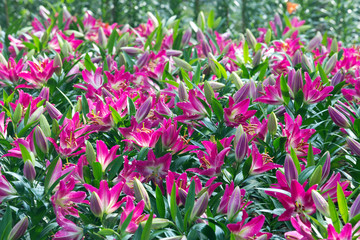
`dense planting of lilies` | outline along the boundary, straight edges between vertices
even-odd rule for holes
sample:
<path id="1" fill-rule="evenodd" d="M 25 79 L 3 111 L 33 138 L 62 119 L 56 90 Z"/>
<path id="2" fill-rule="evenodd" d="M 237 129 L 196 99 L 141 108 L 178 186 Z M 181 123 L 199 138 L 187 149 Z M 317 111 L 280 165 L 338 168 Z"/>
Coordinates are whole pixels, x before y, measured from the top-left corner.
<path id="1" fill-rule="evenodd" d="M 310 40 L 305 33 L 309 26 L 295 18 L 274 16 L 268 27 L 252 33 L 248 30 L 237 39 L 232 39 L 230 33 L 218 33 L 216 29 L 222 19 L 214 19 L 213 11 L 207 18 L 201 12 L 196 23 L 192 22 L 186 27 L 177 18 L 161 19 L 149 13 L 147 23 L 134 27 L 105 23 L 86 12 L 84 16 L 73 16 L 64 8 L 55 14 L 40 6 L 40 12 L 28 26 L 13 26 L 0 34 L 0 85 L 3 94 L 0 100 L 0 239 L 9 239 L 228 239 L 360 239 L 360 72 L 359 47 L 347 48 L 335 40 L 319 33 Z"/>

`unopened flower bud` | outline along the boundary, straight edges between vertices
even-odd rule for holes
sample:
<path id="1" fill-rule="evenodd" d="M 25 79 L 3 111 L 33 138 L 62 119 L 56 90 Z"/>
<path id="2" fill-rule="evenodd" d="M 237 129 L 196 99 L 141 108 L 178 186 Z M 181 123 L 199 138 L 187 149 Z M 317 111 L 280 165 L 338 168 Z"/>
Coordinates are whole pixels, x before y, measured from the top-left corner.
<path id="1" fill-rule="evenodd" d="M 203 11 L 200 11 L 198 15 L 197 21 L 197 25 L 199 26 L 201 30 L 204 30 L 205 26 L 205 17 Z"/>
<path id="2" fill-rule="evenodd" d="M 153 218 L 152 222 L 151 229 L 157 230 L 158 229 L 163 229 L 169 225 L 172 222 L 167 219 L 159 218 Z M 144 227 L 147 221 L 147 220 L 145 221 L 143 221 L 139 224 L 143 227 Z"/>
<path id="3" fill-rule="evenodd" d="M 322 166 L 320 165 L 318 166 L 317 166 L 312 174 L 309 179 L 309 186 L 312 186 L 320 183 L 321 182 L 322 174 Z"/>
<path id="4" fill-rule="evenodd" d="M 192 29 L 190 28 L 188 28 L 185 32 L 182 37 L 182 41 L 181 42 L 183 46 L 184 46 L 188 45 L 189 41 L 190 41 L 192 33 Z"/>
<path id="5" fill-rule="evenodd" d="M 295 66 L 300 63 L 301 63 L 301 58 L 302 54 L 300 50 L 297 50 L 293 56 L 292 61 L 293 66 Z"/>
<path id="6" fill-rule="evenodd" d="M 55 73 L 59 76 L 61 74 L 62 66 L 62 61 L 60 55 L 56 52 L 54 59 L 54 61 L 53 66 L 56 67 Z"/>
<path id="7" fill-rule="evenodd" d="M 225 85 L 222 83 L 214 81 L 208 81 L 208 82 L 214 91 L 216 91 L 222 89 Z"/>
<path id="8" fill-rule="evenodd" d="M 293 179 L 298 180 L 298 172 L 294 162 L 290 155 L 286 155 L 284 163 L 284 172 L 286 180 L 289 186 L 290 186 Z"/>
<path id="9" fill-rule="evenodd" d="M 104 48 L 107 46 L 107 38 L 102 27 L 101 26 L 98 30 L 98 44 Z"/>
<path id="10" fill-rule="evenodd" d="M 238 213 L 241 208 L 242 202 L 242 197 L 240 189 L 238 185 L 234 190 L 230 197 L 228 204 L 227 211 L 227 215 L 228 219 L 230 222 L 236 217 Z"/>
<path id="11" fill-rule="evenodd" d="M 359 194 L 353 203 L 350 209 L 349 216 L 349 220 L 353 219 L 353 218 L 359 214 L 360 214 L 360 194 Z"/>
<path id="12" fill-rule="evenodd" d="M 139 108 L 136 113 L 135 116 L 136 121 L 139 123 L 141 122 L 146 118 L 150 111 L 152 106 L 152 97 L 149 97 Z"/>
<path id="13" fill-rule="evenodd" d="M 241 87 L 244 85 L 241 79 L 236 72 L 232 72 L 229 77 L 229 79 L 232 83 L 233 82 L 237 89 L 243 88 Z"/>
<path id="14" fill-rule="evenodd" d="M 102 201 L 101 200 L 96 192 L 92 192 L 90 199 L 90 209 L 93 214 L 97 217 L 102 217 L 103 213 L 102 205 Z"/>
<path id="15" fill-rule="evenodd" d="M 246 40 L 250 48 L 255 49 L 257 42 L 256 38 L 254 36 L 250 30 L 248 29 L 246 29 Z"/>
<path id="16" fill-rule="evenodd" d="M 182 82 L 179 83 L 178 91 L 178 95 L 181 102 L 187 101 L 189 97 L 188 94 L 187 90 L 184 83 Z"/>
<path id="17" fill-rule="evenodd" d="M 177 66 L 184 69 L 186 71 L 192 71 L 193 69 L 191 65 L 185 61 L 179 58 L 175 57 L 173 57 L 173 59 L 176 65 Z"/>
<path id="18" fill-rule="evenodd" d="M 261 50 L 258 50 L 255 54 L 255 56 L 254 56 L 252 64 L 253 68 L 260 64 L 262 55 L 261 52 Z"/>
<path id="19" fill-rule="evenodd" d="M 140 69 L 148 63 L 150 58 L 150 55 L 148 51 L 146 51 L 141 55 L 140 56 L 137 61 L 137 65 L 139 69 Z"/>
<path id="20" fill-rule="evenodd" d="M 178 191 L 180 202 L 180 204 L 185 205 L 187 197 L 187 193 L 184 189 L 180 188 L 179 187 Z"/>
<path id="21" fill-rule="evenodd" d="M 29 222 L 28 221 L 28 217 L 24 217 L 13 227 L 9 235 L 8 240 L 16 240 L 21 238 L 25 233 L 28 227 Z"/>
<path id="22" fill-rule="evenodd" d="M 302 68 L 306 69 L 309 73 L 310 71 L 310 73 L 315 71 L 314 65 L 311 59 L 304 54 L 302 56 Z"/>
<path id="23" fill-rule="evenodd" d="M 117 51 L 123 47 L 124 47 L 128 44 L 129 38 L 129 34 L 128 32 L 124 32 L 126 33 L 122 34 L 120 39 L 116 46 L 116 49 Z"/>
<path id="24" fill-rule="evenodd" d="M 336 52 L 338 52 L 338 43 L 335 37 L 334 39 L 333 37 L 330 50 L 335 53 Z"/>
<path id="25" fill-rule="evenodd" d="M 86 149 L 85 156 L 86 154 L 86 159 L 91 166 L 92 164 L 92 163 L 96 161 L 96 154 L 94 149 L 92 145 L 89 141 L 86 141 Z"/>
<path id="26" fill-rule="evenodd" d="M 146 190 L 143 185 L 139 180 L 140 179 L 134 178 L 134 189 L 135 197 L 138 202 L 142 200 L 143 200 L 145 204 L 145 208 L 148 210 L 151 210 L 151 205 L 149 196 Z"/>
<path id="27" fill-rule="evenodd" d="M 316 207 L 317 210 L 325 216 L 329 218 L 330 218 L 330 212 L 328 203 L 320 193 L 315 190 L 312 190 L 311 195 L 312 193 L 312 198 Z"/>
<path id="28" fill-rule="evenodd" d="M 37 108 L 29 118 L 27 123 L 30 124 L 34 123 L 34 122 L 38 121 L 41 115 L 44 111 L 44 107 L 43 106 L 39 106 L 41 107 Z"/>
<path id="29" fill-rule="evenodd" d="M 329 114 L 331 118 L 334 122 L 337 125 L 342 128 L 349 128 L 351 125 L 347 118 L 339 111 L 331 106 L 328 107 Z"/>
<path id="30" fill-rule="evenodd" d="M 139 48 L 133 47 L 121 47 L 121 50 L 125 52 L 127 54 L 131 56 L 133 56 L 143 52 L 144 51 Z"/>
<path id="31" fill-rule="evenodd" d="M 322 40 L 322 36 L 320 32 L 318 32 L 313 39 L 311 39 L 307 47 L 308 52 L 309 51 L 312 51 L 314 49 L 320 44 Z"/>
<path id="32" fill-rule="evenodd" d="M 147 12 L 147 15 L 149 19 L 150 19 L 156 29 L 159 25 L 159 24 L 158 20 L 153 13 L 149 12 Z"/>
<path id="33" fill-rule="evenodd" d="M 335 86 L 342 82 L 344 80 L 345 76 L 343 73 L 344 72 L 340 69 L 333 77 L 331 80 L 331 86 Z"/>
<path id="34" fill-rule="evenodd" d="M 205 81 L 204 84 L 204 91 L 205 97 L 208 103 L 211 104 L 212 102 L 212 98 L 216 96 L 215 95 L 214 91 L 208 82 L 209 81 Z"/>
<path id="35" fill-rule="evenodd" d="M 192 210 L 190 215 L 190 219 L 191 221 L 195 219 L 195 217 L 199 217 L 204 213 L 206 209 L 208 204 L 209 196 L 207 191 L 205 191 L 195 203 Z"/>
<path id="36" fill-rule="evenodd" d="M 47 139 L 44 133 L 40 127 L 38 126 L 35 128 L 34 135 L 36 143 L 39 148 L 43 153 L 47 153 L 48 151 L 48 144 Z"/>
<path id="37" fill-rule="evenodd" d="M 24 166 L 23 173 L 26 178 L 29 182 L 33 182 L 35 179 L 36 175 L 36 171 L 34 166 L 32 162 L 30 161 L 32 160 L 26 160 L 24 164 Z"/>
<path id="38" fill-rule="evenodd" d="M 233 97 L 235 104 L 236 104 L 246 99 L 250 94 L 250 87 L 251 87 L 249 82 L 247 83 L 236 92 Z"/>
<path id="39" fill-rule="evenodd" d="M 327 178 L 330 172 L 331 165 L 331 161 L 330 154 L 328 151 L 326 151 L 323 156 L 327 155 L 326 156 L 326 159 L 324 164 L 322 168 L 322 173 L 321 182 L 324 182 Z"/>
<path id="40" fill-rule="evenodd" d="M 52 119 L 58 120 L 62 118 L 62 113 L 55 107 L 50 103 L 48 102 L 46 102 L 46 110 L 49 114 Z"/>
<path id="41" fill-rule="evenodd" d="M 347 136 L 346 141 L 352 153 L 358 156 L 360 156 L 360 143 L 353 139 L 354 138 L 348 137 Z"/>
<path id="42" fill-rule="evenodd" d="M 21 104 L 19 103 L 18 103 L 13 114 L 12 119 L 13 123 L 16 124 L 21 120 L 22 114 L 22 110 L 23 108 Z"/>
<path id="43" fill-rule="evenodd" d="M 236 129 L 234 141 L 234 146 L 236 146 L 240 138 L 244 132 L 242 125 L 240 124 Z"/>
<path id="44" fill-rule="evenodd" d="M 166 50 L 166 56 L 171 57 L 169 56 L 177 57 L 181 56 L 183 52 L 179 50 L 175 50 L 169 49 L 171 50 Z"/>
<path id="45" fill-rule="evenodd" d="M 246 133 L 242 133 L 240 136 L 235 148 L 235 158 L 237 162 L 241 162 L 246 156 L 249 148 L 248 145 L 247 137 Z"/>
<path id="46" fill-rule="evenodd" d="M 269 133 L 273 136 L 276 134 L 277 130 L 277 126 L 278 124 L 276 116 L 274 112 L 272 112 L 269 116 L 267 125 Z"/>
<path id="47" fill-rule="evenodd" d="M 325 74 L 329 74 L 334 68 L 336 64 L 337 60 L 337 54 L 333 54 L 330 59 L 326 62 L 324 69 Z"/>

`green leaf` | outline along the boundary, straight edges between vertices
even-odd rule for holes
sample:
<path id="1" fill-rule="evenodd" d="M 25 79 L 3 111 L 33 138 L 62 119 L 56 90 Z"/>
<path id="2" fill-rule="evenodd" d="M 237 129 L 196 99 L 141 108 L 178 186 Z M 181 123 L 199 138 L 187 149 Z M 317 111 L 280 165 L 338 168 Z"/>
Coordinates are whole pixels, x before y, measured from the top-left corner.
<path id="1" fill-rule="evenodd" d="M 213 9 L 212 9 L 209 14 L 208 17 L 207 21 L 208 27 L 212 29 L 214 25 L 214 23 L 215 13 Z"/>
<path id="2" fill-rule="evenodd" d="M 94 72 L 96 71 L 96 67 L 92 62 L 90 56 L 86 53 L 84 64 L 85 68 L 89 71 L 93 71 Z"/>
<path id="3" fill-rule="evenodd" d="M 318 68 L 321 79 L 324 85 L 328 85 L 330 84 L 327 76 L 320 64 L 318 64 Z"/>
<path id="4" fill-rule="evenodd" d="M 282 75 L 281 77 L 280 84 L 282 95 L 286 105 L 288 105 L 290 101 L 290 98 L 289 89 L 288 85 L 284 76 Z"/>
<path id="5" fill-rule="evenodd" d="M 224 116 L 224 110 L 221 104 L 216 98 L 212 97 L 211 106 L 213 111 L 219 122 L 223 122 Z"/>
<path id="6" fill-rule="evenodd" d="M 112 236 L 114 235 L 120 237 L 118 233 L 117 233 L 112 229 L 106 228 L 101 229 L 99 232 L 96 232 L 100 235 L 105 236 Z"/>
<path id="7" fill-rule="evenodd" d="M 10 206 L 8 205 L 6 209 L 5 213 L 2 217 L 2 221 L 0 223 L 0 232 L 1 240 L 7 240 L 8 238 L 8 236 L 12 228 L 12 216 Z"/>
<path id="8" fill-rule="evenodd" d="M 107 45 L 108 53 L 111 54 L 112 54 L 113 49 L 117 36 L 119 36 L 118 31 L 117 33 L 117 28 L 114 28 L 110 36 L 109 37 Z"/>
<path id="9" fill-rule="evenodd" d="M 19 142 L 19 146 L 22 156 L 22 157 L 24 161 L 24 162 L 28 160 L 32 160 L 31 157 L 30 153 L 29 152 L 25 146 L 20 143 Z"/>
<path id="10" fill-rule="evenodd" d="M 291 154 L 290 154 L 292 159 L 293 159 L 295 166 L 298 172 L 299 175 L 301 172 L 301 170 L 298 158 L 293 148 L 291 148 Z"/>
<path id="11" fill-rule="evenodd" d="M 340 231 L 340 222 L 338 213 L 336 209 L 335 205 L 329 195 L 328 200 L 329 208 L 330 212 L 330 216 L 334 227 L 337 232 L 339 233 Z"/>
<path id="12" fill-rule="evenodd" d="M 121 233 L 125 233 L 126 229 L 131 221 L 133 214 L 133 210 L 126 218 L 124 222 L 123 223 L 122 225 L 121 223 L 120 231 Z"/>
<path id="13" fill-rule="evenodd" d="M 341 215 L 344 222 L 345 223 L 347 223 L 349 219 L 349 215 L 347 203 L 343 190 L 340 184 L 338 182 L 337 187 L 337 196 L 339 211 Z"/>
<path id="14" fill-rule="evenodd" d="M 87 115 L 89 112 L 89 108 L 88 101 L 84 94 L 82 94 L 82 103 L 81 101 L 82 105 L 82 110 L 84 115 Z"/>
<path id="15" fill-rule="evenodd" d="M 195 201 L 195 182 L 196 181 L 192 180 L 189 188 L 188 193 L 185 204 L 185 212 L 186 212 L 190 210 L 190 213 L 194 205 Z"/>
<path id="16" fill-rule="evenodd" d="M 247 42 L 245 41 L 243 48 L 243 52 L 244 62 L 247 63 L 250 61 L 249 52 L 249 48 Z"/>
<path id="17" fill-rule="evenodd" d="M 93 162 L 92 166 L 93 168 L 93 176 L 94 174 L 95 179 L 100 181 L 102 177 L 102 166 L 100 162 Z"/>
<path id="18" fill-rule="evenodd" d="M 160 186 L 156 186 L 156 207 L 159 214 L 159 217 L 164 218 L 165 216 L 165 205 L 162 192 L 161 191 L 159 187 Z"/>
<path id="19" fill-rule="evenodd" d="M 150 239 L 150 234 L 153 218 L 153 212 L 151 211 L 144 227 L 143 231 L 141 235 L 141 240 L 146 240 Z"/>
<path id="20" fill-rule="evenodd" d="M 116 124 L 117 124 L 122 121 L 122 119 L 120 115 L 116 110 L 117 109 L 114 109 L 110 104 L 109 106 L 109 110 L 111 111 L 113 119 L 115 123 Z"/>
<path id="21" fill-rule="evenodd" d="M 170 198 L 170 210 L 171 216 L 174 222 L 175 221 L 176 221 L 177 210 L 176 195 L 176 185 L 174 181 L 173 185 Z"/>
<path id="22" fill-rule="evenodd" d="M 307 163 L 307 167 L 312 166 L 314 166 L 315 165 L 314 158 L 312 143 L 310 143 L 308 148 Z"/>
<path id="23" fill-rule="evenodd" d="M 136 112 L 136 108 L 134 103 L 133 100 L 129 97 L 127 97 L 127 107 L 129 116 L 135 116 Z"/>

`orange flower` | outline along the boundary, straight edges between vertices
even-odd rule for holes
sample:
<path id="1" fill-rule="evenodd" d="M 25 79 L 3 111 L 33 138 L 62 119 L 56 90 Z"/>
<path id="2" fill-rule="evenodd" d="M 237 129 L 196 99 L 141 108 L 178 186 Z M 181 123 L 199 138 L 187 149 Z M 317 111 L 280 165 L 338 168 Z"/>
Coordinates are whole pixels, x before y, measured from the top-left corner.
<path id="1" fill-rule="evenodd" d="M 295 11 L 296 11 L 296 10 L 299 5 L 300 4 L 293 3 L 288 1 L 286 4 L 287 4 L 287 11 L 290 15 L 291 14 Z"/>

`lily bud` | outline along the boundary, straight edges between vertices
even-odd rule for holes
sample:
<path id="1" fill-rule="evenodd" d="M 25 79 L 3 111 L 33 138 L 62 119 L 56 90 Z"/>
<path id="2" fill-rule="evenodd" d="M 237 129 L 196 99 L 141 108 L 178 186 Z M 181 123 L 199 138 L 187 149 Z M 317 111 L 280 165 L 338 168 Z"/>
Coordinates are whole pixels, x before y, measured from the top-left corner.
<path id="1" fill-rule="evenodd" d="M 255 54 L 255 56 L 254 56 L 252 64 L 253 68 L 260 64 L 262 55 L 261 50 L 258 50 Z"/>
<path id="2" fill-rule="evenodd" d="M 293 66 L 295 66 L 300 63 L 301 63 L 301 60 L 302 54 L 300 50 L 297 50 L 293 56 L 292 61 Z"/>
<path id="3" fill-rule="evenodd" d="M 214 91 L 216 91 L 221 89 L 226 85 L 224 84 L 219 82 L 213 81 L 208 81 L 208 82 Z"/>
<path id="4" fill-rule="evenodd" d="M 163 229 L 169 225 L 172 222 L 167 219 L 159 218 L 154 218 L 152 221 L 151 229 L 157 230 L 158 229 Z M 144 227 L 147 221 L 143 221 L 139 224 L 143 227 Z"/>
<path id="5" fill-rule="evenodd" d="M 312 193 L 312 198 L 315 204 L 317 210 L 325 216 L 329 218 L 330 218 L 330 212 L 328 203 L 320 193 L 315 190 L 312 190 L 311 195 Z"/>
<path id="6" fill-rule="evenodd" d="M 47 153 L 48 151 L 48 146 L 47 139 L 44 133 L 40 127 L 38 125 L 35 129 L 34 135 L 35 139 L 37 145 L 43 153 Z"/>
<path id="7" fill-rule="evenodd" d="M 178 95 L 181 102 L 187 101 L 189 97 L 187 90 L 184 83 L 182 82 L 179 83 L 178 91 Z"/>
<path id="8" fill-rule="evenodd" d="M 60 55 L 56 52 L 54 59 L 53 66 L 56 67 L 55 73 L 59 76 L 61 74 L 62 68 L 62 61 Z"/>
<path id="9" fill-rule="evenodd" d="M 180 201 L 180 205 L 183 204 L 181 205 L 185 205 L 187 197 L 187 193 L 184 189 L 180 188 L 179 187 L 178 192 Z"/>
<path id="10" fill-rule="evenodd" d="M 360 195 L 358 195 L 351 207 L 350 210 L 349 216 L 349 220 L 350 220 L 356 216 L 356 215 L 360 214 Z"/>
<path id="11" fill-rule="evenodd" d="M 234 146 L 236 146 L 241 136 L 244 132 L 242 125 L 240 124 L 237 128 L 235 134 L 234 142 Z"/>
<path id="12" fill-rule="evenodd" d="M 203 11 L 200 11 L 200 14 L 199 12 L 197 20 L 197 24 L 203 31 L 205 27 L 205 17 Z"/>
<path id="13" fill-rule="evenodd" d="M 312 51 L 314 49 L 320 44 L 322 40 L 322 36 L 320 32 L 318 32 L 313 39 L 311 39 L 307 47 L 308 51 Z"/>
<path id="14" fill-rule="evenodd" d="M 25 233 L 28 227 L 29 222 L 28 221 L 28 217 L 24 217 L 13 227 L 9 235 L 8 240 L 16 240 L 22 237 Z"/>
<path id="15" fill-rule="evenodd" d="M 90 209 L 93 214 L 97 217 L 102 217 L 103 213 L 102 205 L 102 201 L 101 200 L 96 192 L 92 192 L 90 199 Z"/>
<path id="16" fill-rule="evenodd" d="M 208 41 L 202 41 L 201 45 L 202 49 L 203 52 L 206 57 L 209 57 L 209 54 L 212 52 L 211 49 L 210 45 L 206 42 Z"/>
<path id="17" fill-rule="evenodd" d="M 252 33 L 249 29 L 246 29 L 246 40 L 250 48 L 251 46 L 252 50 L 253 48 L 254 50 L 257 43 L 257 40 L 256 39 Z"/>
<path id="18" fill-rule="evenodd" d="M 89 141 L 86 141 L 86 151 L 85 153 L 86 159 L 91 166 L 92 164 L 92 163 L 96 161 L 96 154 L 94 149 L 92 145 Z"/>
<path id="19" fill-rule="evenodd" d="M 328 151 L 323 155 L 326 155 L 326 159 L 322 169 L 322 173 L 321 182 L 324 182 L 328 176 L 330 172 L 331 164 L 331 160 L 329 152 Z"/>
<path id="20" fill-rule="evenodd" d="M 312 174 L 309 179 L 309 186 L 312 186 L 320 183 L 321 182 L 322 174 L 322 166 L 317 166 Z"/>
<path id="21" fill-rule="evenodd" d="M 287 155 L 285 158 L 284 167 L 284 171 L 286 180 L 289 186 L 290 186 L 293 179 L 298 180 L 298 172 L 294 162 L 290 155 Z"/>
<path id="22" fill-rule="evenodd" d="M 62 113 L 54 106 L 50 103 L 48 102 L 46 102 L 46 110 L 49 114 L 52 119 L 58 120 L 62 118 Z"/>
<path id="23" fill-rule="evenodd" d="M 188 44 L 191 38 L 192 33 L 192 29 L 190 28 L 188 28 L 183 35 L 181 43 L 183 46 L 189 45 Z"/>
<path id="24" fill-rule="evenodd" d="M 70 54 L 72 50 L 72 48 L 68 42 L 67 41 L 63 41 L 62 45 L 60 46 L 61 50 L 61 52 L 65 58 L 69 57 Z"/>
<path id="25" fill-rule="evenodd" d="M 299 90 L 301 90 L 302 89 L 304 84 L 303 85 L 302 73 L 300 69 L 298 71 L 297 70 L 293 79 L 292 89 L 295 95 Z"/>
<path id="26" fill-rule="evenodd" d="M 347 136 L 346 141 L 349 147 L 353 154 L 358 155 L 356 156 L 360 156 L 360 143 L 353 139 L 354 138 L 348 137 Z"/>
<path id="27" fill-rule="evenodd" d="M 206 209 L 208 204 L 209 196 L 207 191 L 201 195 L 201 196 L 195 203 L 190 215 L 190 219 L 191 221 L 194 220 L 195 217 L 199 217 L 204 213 Z"/>
<path id="28" fill-rule="evenodd" d="M 171 50 L 166 50 L 166 56 L 171 57 L 169 56 L 173 56 L 178 57 L 182 55 L 182 51 L 178 50 L 174 50 L 170 49 Z"/>
<path id="29" fill-rule="evenodd" d="M 205 81 L 204 84 L 204 91 L 205 97 L 208 103 L 211 104 L 212 102 L 212 98 L 216 96 L 215 95 L 214 91 L 208 82 L 209 81 Z"/>
<path id="30" fill-rule="evenodd" d="M 314 72 L 315 70 L 313 62 L 304 54 L 302 56 L 302 68 L 306 69 L 309 72 Z"/>
<path id="31" fill-rule="evenodd" d="M 104 48 L 107 46 L 107 38 L 102 27 L 101 26 L 98 30 L 98 44 Z"/>
<path id="32" fill-rule="evenodd" d="M 234 190 L 229 200 L 228 205 L 227 212 L 227 216 L 230 222 L 236 217 L 238 213 L 241 208 L 242 203 L 242 199 L 241 191 L 238 185 Z"/>
<path id="33" fill-rule="evenodd" d="M 139 180 L 140 179 L 134 178 L 134 189 L 135 197 L 138 202 L 142 200 L 144 201 L 146 209 L 149 210 L 151 209 L 151 205 L 149 196 L 146 190 L 143 185 Z"/>
<path id="34" fill-rule="evenodd" d="M 29 182 L 33 182 L 34 181 L 36 176 L 36 172 L 35 168 L 33 164 L 30 160 L 26 160 L 24 164 L 24 166 L 23 173 L 26 178 Z"/>
<path id="35" fill-rule="evenodd" d="M 41 107 L 37 108 L 29 118 L 27 124 L 29 123 L 30 124 L 35 122 L 38 121 L 41 115 L 44 111 L 44 107 L 43 106 L 39 106 Z"/>
<path id="36" fill-rule="evenodd" d="M 246 133 L 242 133 L 236 145 L 235 150 L 235 158 L 237 162 L 241 162 L 246 156 L 249 148 L 248 145 L 247 137 Z"/>
<path id="37" fill-rule="evenodd" d="M 251 87 L 249 82 L 247 83 L 236 92 L 233 97 L 234 99 L 235 104 L 236 104 L 246 99 L 249 95 L 250 91 L 250 87 Z"/>
<path id="38" fill-rule="evenodd" d="M 340 83 L 344 80 L 345 76 L 342 71 L 343 70 L 339 70 L 333 77 L 331 80 L 331 86 L 335 86 Z"/>
<path id="39" fill-rule="evenodd" d="M 125 32 L 121 37 L 119 41 L 116 46 L 116 51 L 117 51 L 128 44 L 129 38 L 129 33 L 127 32 Z"/>
<path id="40" fill-rule="evenodd" d="M 279 117 L 284 115 L 285 112 L 286 114 L 286 108 L 284 106 L 281 106 L 277 107 L 274 111 L 275 115 Z"/>
<path id="41" fill-rule="evenodd" d="M 269 116 L 267 125 L 269 133 L 273 136 L 276 134 L 277 130 L 278 123 L 277 120 L 276 116 L 274 112 L 272 112 Z"/>
<path id="42" fill-rule="evenodd" d="M 148 51 L 146 51 L 138 58 L 137 63 L 138 68 L 140 69 L 148 63 L 150 58 L 150 55 Z"/>
<path id="43" fill-rule="evenodd" d="M 149 97 L 139 108 L 136 113 L 135 116 L 136 121 L 139 123 L 141 122 L 146 118 L 150 111 L 152 106 L 152 97 Z"/>
<path id="44" fill-rule="evenodd" d="M 229 77 L 229 79 L 232 83 L 233 82 L 237 89 L 241 89 L 244 84 L 243 83 L 241 79 L 236 72 L 232 72 Z"/>
<path id="45" fill-rule="evenodd" d="M 333 54 L 330 59 L 326 62 L 324 69 L 325 74 L 329 74 L 334 68 L 336 64 L 337 60 L 337 54 Z"/>
<path id="46" fill-rule="evenodd" d="M 46 137 L 50 137 L 51 135 L 51 131 L 50 126 L 47 120 L 44 116 L 45 115 L 41 115 L 40 118 L 40 127 L 43 131 Z"/>
<path id="47" fill-rule="evenodd" d="M 50 11 L 47 9 L 42 5 L 39 7 L 39 12 L 40 16 L 44 18 L 44 19 L 48 19 L 50 14 Z"/>
<path id="48" fill-rule="evenodd" d="M 153 13 L 149 12 L 147 12 L 147 15 L 149 19 L 150 19 L 153 24 L 155 28 L 159 26 L 159 24 L 158 20 L 154 15 Z"/>
<path id="49" fill-rule="evenodd" d="M 342 128 L 349 128 L 351 125 L 347 118 L 339 111 L 331 106 L 328 107 L 329 114 L 331 118 L 334 122 L 337 125 Z"/>
<path id="50" fill-rule="evenodd" d="M 179 58 L 175 57 L 173 57 L 173 59 L 176 65 L 177 66 L 184 69 L 186 71 L 192 71 L 193 69 L 191 65 L 185 61 Z"/>
<path id="51" fill-rule="evenodd" d="M 338 43 L 335 37 L 334 39 L 333 37 L 330 50 L 333 52 L 338 52 Z"/>
<path id="52" fill-rule="evenodd" d="M 133 56 L 143 52 L 144 51 L 139 48 L 133 47 L 121 47 L 121 50 L 128 54 L 128 55 Z"/>

